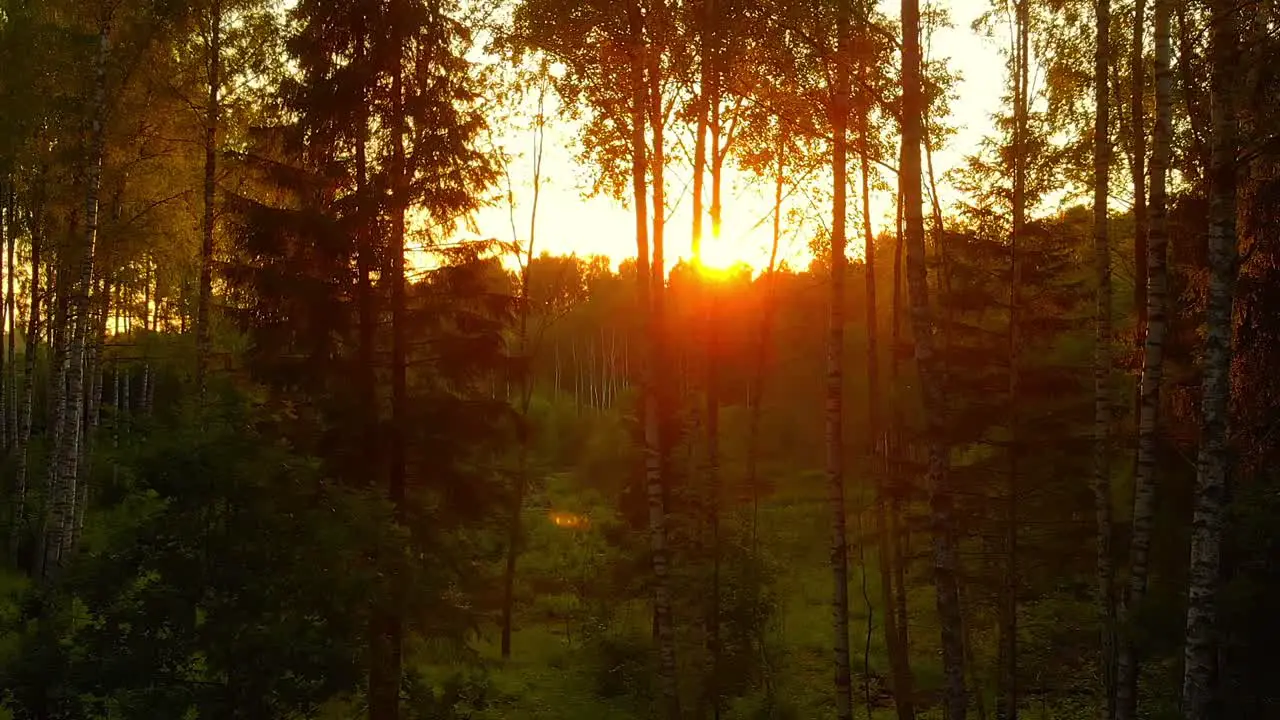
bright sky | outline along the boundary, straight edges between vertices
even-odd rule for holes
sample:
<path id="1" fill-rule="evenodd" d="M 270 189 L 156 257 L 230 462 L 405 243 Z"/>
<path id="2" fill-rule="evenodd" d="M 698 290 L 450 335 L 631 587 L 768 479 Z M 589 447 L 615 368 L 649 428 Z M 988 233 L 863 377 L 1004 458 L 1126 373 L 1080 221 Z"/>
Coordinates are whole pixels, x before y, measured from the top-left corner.
<path id="1" fill-rule="evenodd" d="M 556 117 L 554 98 L 546 102 L 549 120 L 543 160 L 543 180 L 537 219 L 536 252 L 547 251 L 557 254 L 607 255 L 616 263 L 635 254 L 634 218 L 628 207 L 608 197 L 586 197 L 596 169 L 578 164 L 575 157 L 578 146 L 573 127 Z M 991 115 L 998 109 L 1005 82 L 998 38 L 982 38 L 970 29 L 974 19 L 989 6 L 985 0 L 941 0 L 951 6 L 952 27 L 935 31 L 928 50 L 932 57 L 947 57 L 950 68 L 962 76 L 954 90 L 950 123 L 959 129 L 942 152 L 934 154 L 935 169 L 940 178 L 948 169 L 958 166 L 981 138 L 991 132 Z M 724 266 L 741 259 L 756 267 L 766 265 L 772 236 L 772 182 L 726 169 L 721 247 L 703 241 L 708 264 Z M 532 135 L 527 131 L 515 131 L 497 139 L 515 157 L 510 168 L 516 202 L 515 224 L 519 242 L 527 241 L 532 193 Z M 684 172 L 673 166 L 667 177 L 668 201 L 673 204 L 666 230 L 666 253 L 669 265 L 691 254 L 691 198 Z M 477 221 L 480 236 L 512 241 L 510 208 L 503 202 L 480 212 Z M 780 257 L 795 265 L 808 264 L 807 244 L 819 226 L 784 228 Z M 893 224 L 893 195 L 884 192 L 873 198 L 872 222 L 876 229 Z M 852 223 L 859 213 L 857 195 L 851 193 L 850 214 Z M 939 190 L 945 207 L 956 197 L 945 186 Z M 811 201 L 797 194 L 789 201 L 794 205 L 808 205 Z M 887 13 L 896 16 L 895 2 L 882 2 Z M 851 253 L 859 254 L 857 239 L 851 234 Z M 826 200 L 819 200 L 828 221 L 829 211 Z M 883 178 L 896 186 L 895 177 Z"/>

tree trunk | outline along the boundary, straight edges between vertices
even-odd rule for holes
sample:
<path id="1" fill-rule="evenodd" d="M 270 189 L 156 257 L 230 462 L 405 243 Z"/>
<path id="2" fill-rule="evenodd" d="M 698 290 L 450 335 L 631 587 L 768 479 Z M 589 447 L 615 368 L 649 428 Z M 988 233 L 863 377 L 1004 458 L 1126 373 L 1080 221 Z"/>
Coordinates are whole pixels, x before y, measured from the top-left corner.
<path id="1" fill-rule="evenodd" d="M 850 105 L 850 34 L 851 6 L 849 0 L 840 0 L 837 5 L 837 44 L 834 96 L 830 116 L 833 131 L 832 168 L 834 174 L 831 243 L 829 259 L 831 288 L 827 350 L 825 421 L 826 466 L 831 524 L 829 559 L 833 582 L 832 613 L 835 707 L 837 720 L 852 720 L 852 707 L 848 607 L 848 557 L 844 477 L 843 408 L 844 321 L 844 301 L 847 195 L 847 128 Z"/>
<path id="2" fill-rule="evenodd" d="M 17 438 L 14 495 L 15 500 L 13 518 L 10 530 L 10 550 L 14 564 L 18 564 L 18 554 L 26 519 L 27 474 L 30 461 L 28 456 L 32 422 L 35 384 L 36 364 L 40 334 L 40 261 L 42 244 L 41 219 L 42 209 L 38 208 L 32 212 L 33 218 L 30 229 L 31 245 L 31 256 L 30 305 L 24 349 L 24 368 L 22 401 Z"/>
<path id="3" fill-rule="evenodd" d="M 104 150 L 104 130 L 106 71 L 109 48 L 109 24 L 104 17 L 99 29 L 99 45 L 96 63 L 89 154 L 87 161 L 87 181 L 84 240 L 75 266 L 69 267 L 66 279 L 70 287 L 68 327 L 70 341 L 66 355 L 67 387 L 60 394 L 62 432 L 55 445 L 52 521 L 46 532 L 44 574 L 48 579 L 60 566 L 70 538 L 74 517 L 81 423 L 85 397 L 84 387 L 86 344 L 90 322 L 90 302 L 99 214 L 99 196 Z"/>
<path id="4" fill-rule="evenodd" d="M 1029 101 L 1029 21 L 1028 0 L 1019 0 L 1016 4 L 1016 55 L 1014 65 L 1014 106 L 1012 229 L 1010 244 L 1010 276 L 1008 330 L 1008 413 L 1009 443 L 1005 495 L 1005 574 L 999 614 L 1001 671 L 999 678 L 1000 701 L 996 708 L 996 716 L 1005 720 L 1016 720 L 1019 711 L 1018 668 L 1018 603 L 1019 573 L 1018 556 L 1020 476 L 1019 472 L 1021 419 L 1019 414 L 1021 278 L 1022 266 L 1018 249 L 1024 238 L 1026 220 L 1027 144 Z"/>
<path id="5" fill-rule="evenodd" d="M 704 183 L 706 167 L 706 138 L 708 126 L 709 89 L 711 68 L 708 49 L 710 30 L 709 24 L 714 0 L 702 0 L 705 10 L 701 31 L 700 84 L 697 98 L 692 187 L 692 225 L 691 250 L 695 263 L 700 266 L 702 262 L 704 195 Z"/>
<path id="6" fill-rule="evenodd" d="M 768 350 L 771 344 L 773 321 L 776 310 L 777 276 L 777 258 L 781 239 L 783 194 L 785 183 L 785 150 L 787 143 L 788 133 L 783 120 L 779 118 L 778 141 L 775 160 L 776 164 L 772 239 L 769 264 L 764 279 L 767 284 L 755 349 L 752 378 L 748 394 L 748 439 L 746 451 L 746 476 L 751 505 L 751 544 L 753 556 L 758 557 L 759 549 L 759 451 L 760 429 L 766 378 Z"/>
<path id="7" fill-rule="evenodd" d="M 95 434 L 99 424 L 102 386 L 101 359 L 106 317 L 109 310 L 109 286 L 104 282 L 99 299 L 91 305 L 101 303 L 101 310 L 92 314 L 91 336 L 87 347 L 86 366 L 87 380 L 85 413 L 82 421 L 84 426 L 78 463 L 83 477 L 78 484 L 74 516 L 68 545 L 72 549 L 77 548 L 81 537 L 91 493 L 92 468 L 90 464 L 92 456 Z"/>
<path id="8" fill-rule="evenodd" d="M 890 386 L 893 390 L 890 471 L 891 505 L 889 515 L 891 540 L 895 551 L 894 576 L 896 586 L 896 624 L 899 632 L 902 651 L 910 658 L 909 623 L 906 580 L 906 568 L 910 560 L 908 548 L 909 527 L 906 516 L 906 500 L 910 487 L 903 471 L 904 435 L 903 403 L 900 393 L 901 385 L 899 356 L 902 348 L 901 331 L 904 238 L 902 197 L 899 192 L 897 202 L 891 321 Z"/>
<path id="9" fill-rule="evenodd" d="M 515 492 L 513 496 L 505 570 L 501 641 L 501 654 L 504 659 L 510 657 L 515 574 L 522 536 L 522 508 L 529 481 L 528 459 L 529 447 L 529 414 L 532 396 L 533 349 L 529 337 L 529 321 L 531 305 L 531 266 L 534 259 L 537 217 L 541 186 L 542 154 L 545 122 L 544 107 L 545 89 L 540 89 L 537 122 L 534 133 L 535 149 L 533 180 L 533 194 L 528 241 L 525 245 L 521 276 L 519 318 L 519 344 L 521 359 L 519 374 L 519 410 L 520 414 L 519 449 Z"/>
<path id="10" fill-rule="evenodd" d="M 1191 540 L 1182 707 L 1186 720 L 1206 720 L 1215 715 L 1218 640 L 1216 636 L 1217 604 L 1230 456 L 1228 444 L 1233 327 L 1233 306 L 1239 259 L 1236 232 L 1237 122 L 1235 104 L 1239 38 L 1235 3 L 1217 0 L 1210 4 L 1210 66 L 1211 164 L 1209 168 L 1209 214 L 1208 253 L 1210 274 L 1205 343 L 1201 441 L 1198 460 Z"/>
<path id="11" fill-rule="evenodd" d="M 142 320 L 144 335 L 151 332 L 159 332 L 159 313 L 161 302 L 159 268 L 152 268 L 152 258 L 144 256 L 144 300 L 142 308 Z M 140 416 L 144 417 L 148 414 L 147 401 L 149 395 L 150 375 L 150 343 L 143 343 L 139 396 L 136 403 L 132 402 L 132 395 L 130 395 L 130 402 Z M 127 331 L 133 328 L 130 320 L 127 324 Z"/>
<path id="12" fill-rule="evenodd" d="M 659 433 L 661 406 L 659 399 L 662 323 L 660 294 L 662 289 L 663 265 L 656 232 L 661 226 L 663 211 L 659 192 L 655 192 L 654 258 L 651 263 L 648 220 L 647 178 L 649 170 L 645 129 L 650 102 L 661 102 L 659 97 L 650 97 L 650 88 L 646 81 L 647 53 L 644 17 L 638 0 L 627 2 L 628 24 L 632 42 L 630 50 L 632 182 L 636 224 L 638 297 L 647 348 L 640 369 L 640 390 L 637 409 L 643 448 L 649 521 L 651 560 L 653 569 L 654 633 L 658 648 L 658 670 L 663 715 L 673 720 L 680 716 L 670 598 L 664 479 Z M 660 184 L 657 168 L 659 161 L 655 151 L 655 185 Z"/>
<path id="13" fill-rule="evenodd" d="M 17 220 L 16 188 L 10 185 L 9 204 L 10 240 L 8 248 L 8 266 L 11 270 L 8 274 L 8 311 L 9 319 L 8 336 L 9 398 L 10 396 L 8 425 L 11 429 L 13 439 L 10 444 L 16 444 L 20 432 L 18 384 L 16 342 L 18 323 L 16 297 L 16 270 Z"/>
<path id="14" fill-rule="evenodd" d="M 388 497 L 393 505 L 396 524 L 403 524 L 406 518 L 407 442 L 405 425 L 408 411 L 407 384 L 407 283 L 405 265 L 406 239 L 406 215 L 409 203 L 405 139 L 407 128 L 402 59 L 406 50 L 404 36 L 395 28 L 392 39 L 392 49 L 397 59 L 391 79 L 391 192 L 390 278 L 391 352 L 391 384 Z M 376 669 L 371 668 L 370 720 L 397 720 L 400 712 L 399 697 L 401 674 L 403 623 L 395 597 L 400 593 L 400 588 L 390 587 L 389 606 L 381 607 L 375 616 L 373 659 Z"/>
<path id="15" fill-rule="evenodd" d="M 1138 316 L 1137 331 L 1134 339 L 1140 345 L 1143 341 L 1147 316 L 1148 255 L 1147 244 L 1148 223 L 1146 181 L 1146 156 L 1147 152 L 1144 98 L 1145 88 L 1145 44 L 1144 40 L 1146 0 L 1135 0 L 1130 61 L 1131 85 L 1129 102 L 1130 106 L 1131 172 L 1133 196 L 1135 278 L 1134 283 L 1134 301 Z M 1104 28 L 1104 10 L 1110 11 L 1110 0 L 1098 0 L 1098 36 L 1095 60 L 1095 82 L 1102 82 L 1097 75 L 1099 62 L 1109 63 L 1110 46 L 1109 25 Z M 1105 95 L 1105 83 L 1101 91 L 1095 90 L 1095 100 Z M 1114 678 L 1104 676 L 1104 681 L 1115 683 Z M 1109 22 L 1109 11 L 1105 18 Z M 1108 718 L 1114 713 L 1109 710 Z"/>
<path id="16" fill-rule="evenodd" d="M 1096 525 L 1096 588 L 1100 627 L 1100 655 L 1098 664 L 1102 681 L 1103 720 L 1114 718 L 1115 606 L 1112 554 L 1111 479 L 1111 370 L 1112 302 L 1110 245 L 1108 227 L 1108 200 L 1111 154 L 1108 80 L 1110 64 L 1110 0 L 1097 0 L 1096 11 L 1094 156 L 1094 200 L 1093 215 L 1095 291 L 1094 413 L 1093 485 Z M 1145 220 L 1145 142 L 1142 136 L 1142 92 L 1141 51 L 1143 0 L 1136 0 L 1135 37 L 1133 103 L 1133 151 L 1134 212 L 1137 229 L 1135 244 L 1142 246 L 1135 285 L 1145 285 L 1137 297 L 1145 300 L 1146 263 L 1144 230 Z"/>
<path id="17" fill-rule="evenodd" d="M 1148 568 L 1156 489 L 1158 431 L 1166 322 L 1168 281 L 1166 251 L 1168 242 L 1166 186 L 1170 160 L 1171 126 L 1170 20 L 1171 0 L 1156 0 L 1154 10 L 1156 113 L 1150 184 L 1150 220 L 1148 244 L 1148 302 L 1145 351 L 1140 390 L 1140 408 L 1138 432 L 1137 468 L 1131 536 L 1129 588 L 1123 611 L 1123 621 L 1128 627 L 1120 636 L 1116 678 L 1116 717 L 1120 720 L 1135 720 L 1137 711 L 1137 687 L 1140 659 L 1133 641 L 1132 625 L 1146 595 Z"/>
<path id="18" fill-rule="evenodd" d="M 705 361 L 707 465 L 706 469 L 712 544 L 712 589 L 709 612 L 709 648 L 712 658 L 710 690 L 713 718 L 719 720 L 722 707 L 719 685 L 722 659 L 720 635 L 721 573 L 720 506 L 721 501 L 720 456 L 720 400 L 717 380 L 719 376 L 719 354 L 720 296 L 719 289 L 713 285 L 706 288 L 706 356 Z M 705 61 L 709 66 L 707 92 L 710 116 L 711 190 L 710 214 L 713 242 L 720 248 L 722 224 L 722 190 L 724 151 L 722 147 L 721 101 L 720 29 L 718 23 L 718 0 L 706 0 L 708 44 Z"/>
<path id="19" fill-rule="evenodd" d="M 890 661 L 894 700 L 898 720 L 915 720 L 912 676 L 909 659 L 902 646 L 898 624 L 893 576 L 896 560 L 889 529 L 888 510 L 890 492 L 887 487 L 889 468 L 889 443 L 883 416 L 881 397 L 879 331 L 876 280 L 876 249 L 871 222 L 871 178 L 870 133 L 868 111 L 865 106 L 857 113 L 859 161 L 861 177 L 861 202 L 866 282 L 867 370 L 869 437 L 867 443 L 873 459 L 873 474 L 876 494 L 874 517 L 884 621 L 882 625 L 885 644 Z M 868 58 L 861 56 L 858 63 L 859 86 L 865 88 Z"/>
<path id="20" fill-rule="evenodd" d="M 212 299 L 212 270 L 214 245 L 217 154 L 217 133 L 220 111 L 221 23 L 222 17 L 221 0 L 212 0 L 209 19 L 210 39 L 208 66 L 208 97 L 204 133 L 204 200 L 196 326 L 196 381 L 199 402 L 203 405 L 206 397 L 208 362 L 210 350 L 210 306 Z"/>
<path id="21" fill-rule="evenodd" d="M 916 361 L 919 368 L 928 446 L 930 500 L 935 582 L 940 623 L 944 681 L 944 720 L 963 720 L 967 710 L 967 694 L 965 685 L 961 612 L 958 594 L 958 561 L 953 528 L 953 500 L 949 476 L 949 447 L 945 433 L 946 404 L 941 370 L 934 346 L 935 325 L 929 304 L 922 207 L 921 143 L 922 139 L 923 101 L 921 74 L 920 17 L 918 0 L 902 0 L 903 43 L 902 48 L 903 86 L 901 189 L 904 212 L 908 278 Z"/>
<path id="22" fill-rule="evenodd" d="M 379 398 L 376 375 L 377 350 L 376 343 L 377 316 L 371 274 L 379 264 L 370 220 L 359 226 L 357 232 L 357 284 L 356 293 L 359 330 L 359 377 L 362 413 L 362 455 L 366 468 L 378 467 L 381 455 Z M 385 635 L 385 614 L 375 598 L 370 611 L 369 636 L 369 655 L 366 692 L 369 700 L 371 718 L 387 714 L 388 647 Z M 361 207 L 375 202 L 368 185 L 368 136 L 369 120 L 366 97 L 362 97 L 355 146 L 355 171 L 356 191 Z M 361 17 L 358 21 L 355 64 L 362 67 L 366 61 L 366 28 Z"/>
<path id="23" fill-rule="evenodd" d="M 11 393 L 8 386 L 6 360 L 3 350 L 3 343 L 5 332 L 12 336 L 12 332 L 6 322 L 10 320 L 9 300 L 12 290 L 5 292 L 0 287 L 0 445 L 6 452 L 12 448 L 14 431 L 9 422 L 8 407 L 11 401 Z M 17 240 L 12 235 L 12 203 L 8 202 L 12 180 L 12 175 L 7 182 L 0 178 L 0 272 L 12 279 L 13 273 L 12 258 L 6 263 L 5 249 L 11 241 Z"/>

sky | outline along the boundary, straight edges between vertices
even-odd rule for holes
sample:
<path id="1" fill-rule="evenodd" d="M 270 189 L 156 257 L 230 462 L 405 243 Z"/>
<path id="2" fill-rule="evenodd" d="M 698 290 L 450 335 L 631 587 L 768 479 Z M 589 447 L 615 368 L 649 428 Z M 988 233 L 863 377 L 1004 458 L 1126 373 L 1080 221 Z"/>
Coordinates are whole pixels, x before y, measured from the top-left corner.
<path id="1" fill-rule="evenodd" d="M 595 170 L 576 161 L 578 142 L 571 124 L 557 117 L 555 98 L 546 100 L 548 122 L 543 153 L 542 185 L 537 214 L 535 253 L 608 255 L 615 264 L 635 254 L 634 216 L 626 205 L 606 196 L 588 196 Z M 933 58 L 946 58 L 950 69 L 960 75 L 951 105 L 950 124 L 958 128 L 943 150 L 934 154 L 935 169 L 940 176 L 963 162 L 964 158 L 992 128 L 991 116 L 999 107 L 1006 83 L 998 38 L 983 38 L 971 29 L 974 20 L 989 7 L 988 0 L 943 0 L 950 8 L 952 27 L 935 30 L 927 51 Z M 729 170 L 725 173 L 723 226 L 720 246 L 704 240 L 705 261 L 710 265 L 728 265 L 740 260 L 758 268 L 767 264 L 772 235 L 772 182 Z M 529 234 L 533 168 L 531 147 L 533 135 L 527 130 L 509 129 L 493 139 L 512 156 L 508 166 L 515 202 L 515 235 L 513 239 L 512 212 L 504 197 L 476 215 L 476 227 L 463 235 L 526 242 Z M 691 200 L 684 176 L 674 170 L 668 173 L 667 194 L 671 207 L 666 232 L 666 253 L 669 265 L 691 255 Z M 779 256 L 795 267 L 809 262 L 808 242 L 819 228 L 814 222 L 806 226 L 784 226 Z M 888 192 L 873 196 L 872 221 L 876 230 L 893 225 L 893 198 Z M 944 184 L 939 193 L 946 207 L 956 196 Z M 861 242 L 851 234 L 851 255 L 859 256 Z M 807 206 L 811 201 L 796 194 L 787 203 Z M 895 2 L 883 2 L 886 13 L 896 18 Z M 859 204 L 852 194 L 850 208 L 853 223 Z M 830 221 L 826 199 L 821 209 Z M 891 175 L 882 178 L 892 184 L 897 182 Z"/>

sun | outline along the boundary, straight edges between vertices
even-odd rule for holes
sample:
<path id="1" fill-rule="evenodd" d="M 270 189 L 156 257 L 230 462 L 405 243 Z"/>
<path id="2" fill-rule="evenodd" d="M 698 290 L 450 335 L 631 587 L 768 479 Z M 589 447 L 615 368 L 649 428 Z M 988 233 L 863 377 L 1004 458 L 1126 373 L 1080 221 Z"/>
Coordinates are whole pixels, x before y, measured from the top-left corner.
<path id="1" fill-rule="evenodd" d="M 744 271 L 754 274 L 757 270 L 753 263 L 743 253 L 741 247 L 722 239 L 714 240 L 709 238 L 703 242 L 701 250 L 701 259 L 697 262 L 701 272 L 705 275 L 712 278 L 723 279 L 736 275 Z"/>

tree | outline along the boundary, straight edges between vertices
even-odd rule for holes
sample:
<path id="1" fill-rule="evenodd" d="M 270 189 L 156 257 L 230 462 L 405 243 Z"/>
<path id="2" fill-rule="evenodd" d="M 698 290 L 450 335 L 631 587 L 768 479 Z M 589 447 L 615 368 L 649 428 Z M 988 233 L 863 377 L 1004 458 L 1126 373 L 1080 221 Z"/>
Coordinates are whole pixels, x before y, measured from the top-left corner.
<path id="1" fill-rule="evenodd" d="M 1110 0 L 1097 0 L 1096 7 L 1094 94 L 1095 107 L 1093 213 L 1095 295 L 1094 380 L 1094 447 L 1093 488 L 1097 529 L 1097 599 L 1101 629 L 1099 663 L 1102 680 L 1102 696 L 1107 720 L 1114 716 L 1114 665 L 1115 619 L 1114 576 L 1112 555 L 1111 430 L 1112 407 L 1111 384 L 1112 301 L 1111 278 L 1111 252 L 1108 222 L 1108 195 L 1110 187 L 1110 94 L 1108 90 L 1110 66 Z M 1142 0 L 1138 0 L 1135 11 L 1139 20 L 1135 21 L 1136 44 L 1140 60 Z M 1141 169 L 1134 169 L 1135 191 L 1140 198 L 1143 179 Z M 1136 109 L 1141 110 L 1141 86 L 1139 82 Z M 1140 132 L 1135 135 L 1135 160 L 1142 141 L 1137 139 Z M 1138 214 L 1141 201 L 1136 199 L 1134 213 Z M 1135 114 L 1134 127 L 1139 127 L 1140 116 Z"/>
<path id="2" fill-rule="evenodd" d="M 1210 75 L 1211 155 L 1207 174 L 1209 181 L 1208 255 L 1210 275 L 1206 325 L 1202 405 L 1203 425 L 1197 468 L 1192 525 L 1182 704 L 1183 715 L 1190 720 L 1214 717 L 1215 688 L 1213 684 L 1219 643 L 1215 641 L 1226 498 L 1231 458 L 1228 442 L 1234 322 L 1233 310 L 1239 259 L 1236 234 L 1238 153 L 1237 144 L 1236 76 L 1240 42 L 1235 7 L 1222 1 L 1210 5 Z"/>
<path id="3" fill-rule="evenodd" d="M 873 142 L 870 119 L 873 105 L 869 84 L 870 68 L 880 55 L 880 44 L 870 27 L 863 27 L 858 56 L 858 73 L 861 103 L 857 115 L 858 149 L 861 180 L 861 205 L 865 274 L 867 349 L 868 448 L 871 455 L 876 496 L 874 516 L 883 615 L 882 626 L 884 641 L 890 660 L 895 706 L 899 720 L 915 720 L 913 680 L 909 656 L 904 639 L 906 617 L 900 617 L 897 608 L 899 594 L 905 594 L 905 587 L 895 587 L 894 574 L 906 560 L 896 555 L 896 539 L 891 532 L 889 515 L 892 496 L 904 492 L 893 472 L 890 445 L 891 431 L 884 416 L 880 370 L 881 349 L 877 291 L 877 239 L 873 236 L 871 216 Z M 873 22 L 868 11 L 864 8 L 865 25 Z"/>
<path id="4" fill-rule="evenodd" d="M 831 244 L 829 257 L 831 290 L 828 329 L 825 419 L 826 459 L 829 509 L 831 513 L 831 535 L 829 559 L 833 580 L 832 606 L 836 715 L 839 720 L 851 720 L 852 710 L 848 608 L 848 554 L 845 506 L 843 407 L 844 325 L 844 281 L 846 259 L 847 125 L 850 112 L 850 84 L 851 0 L 838 0 L 836 8 L 836 43 L 834 84 L 829 112 L 833 135 L 832 151 L 833 193 Z"/>
<path id="5" fill-rule="evenodd" d="M 542 185 L 542 167 L 547 119 L 545 108 L 547 87 L 545 62 L 537 68 L 537 79 L 523 78 L 537 87 L 536 113 L 533 119 L 532 135 L 533 143 L 532 198 L 529 219 L 528 239 L 523 243 L 515 236 L 515 198 L 508 169 L 508 198 L 512 219 L 513 245 L 520 271 L 518 309 L 517 408 L 520 418 L 518 457 L 511 512 L 506 564 L 504 569 L 502 619 L 500 650 L 503 658 L 510 658 L 516 563 L 522 539 L 521 515 L 531 479 L 529 471 L 530 436 L 532 431 L 530 410 L 534 389 L 534 362 L 550 318 L 544 317 L 541 325 L 531 335 L 530 322 L 534 312 L 533 276 L 538 208 Z"/>
<path id="6" fill-rule="evenodd" d="M 905 224 L 907 275 L 911 308 L 911 323 L 925 416 L 934 572 L 941 632 L 945 684 L 944 707 L 946 720 L 963 720 L 967 710 L 963 651 L 962 624 L 957 575 L 958 563 L 952 517 L 954 503 L 949 482 L 949 450 L 945 436 L 946 404 L 942 386 L 942 376 L 934 346 L 935 326 L 930 309 L 925 255 L 922 198 L 921 148 L 923 113 L 921 71 L 919 3 L 915 0 L 902 0 L 902 148 L 900 178 Z"/>
<path id="7" fill-rule="evenodd" d="M 1013 85 L 1013 116 L 1011 230 L 1009 250 L 1008 353 L 1009 447 L 1005 494 L 1005 545 L 1006 563 L 1000 622 L 1001 650 L 1000 704 L 996 716 L 1011 720 L 1018 718 L 1018 599 L 1020 583 L 1018 559 L 1019 506 L 1022 502 L 1019 463 L 1021 451 L 1020 385 L 1021 353 L 1020 321 L 1022 286 L 1022 261 L 1020 249 L 1026 230 L 1027 205 L 1028 121 L 1030 98 L 1030 23 L 1029 0 L 1019 0 L 1015 3 L 1014 50 L 1011 65 Z"/>
<path id="8" fill-rule="evenodd" d="M 99 226 L 99 206 L 103 160 L 105 152 L 104 126 L 107 98 L 107 67 L 110 56 L 111 30 L 114 9 L 103 5 L 98 8 L 98 48 L 94 68 L 93 92 L 90 113 L 90 142 L 86 159 L 85 224 L 83 240 L 66 267 L 72 282 L 68 307 L 68 345 L 58 375 L 66 378 L 66 389 L 58 388 L 55 394 L 58 406 L 54 431 L 56 460 L 50 465 L 49 484 L 52 500 L 51 516 L 45 533 L 42 572 L 46 579 L 51 578 L 62 563 L 64 554 L 69 554 L 75 515 L 76 484 L 79 479 L 79 464 L 83 409 L 85 400 L 85 360 L 87 344 L 91 342 L 90 294 L 93 286 L 95 252 Z"/>
<path id="9" fill-rule="evenodd" d="M 1146 83 L 1145 22 L 1146 0 L 1134 0 L 1131 48 L 1129 62 L 1130 84 L 1129 106 L 1130 166 L 1133 197 L 1135 277 L 1134 282 L 1134 299 L 1138 320 L 1135 342 L 1140 348 L 1145 340 L 1145 327 L 1147 307 L 1148 265 L 1148 220 L 1146 182 L 1147 140 L 1145 98 Z"/>
<path id="10" fill-rule="evenodd" d="M 207 83 L 208 93 L 204 133 L 204 150 L 205 156 L 203 198 L 202 237 L 200 255 L 200 270 L 196 322 L 196 380 L 198 396 L 203 403 L 207 388 L 206 376 L 210 349 L 210 306 L 212 299 L 212 273 L 215 227 L 215 197 L 217 173 L 217 142 L 221 100 L 222 70 L 222 36 L 223 10 L 221 0 L 212 0 L 208 13 L 208 76 Z"/>
<path id="11" fill-rule="evenodd" d="M 1125 623 L 1131 624 L 1135 614 L 1140 611 L 1147 589 L 1148 563 L 1157 481 L 1157 451 L 1161 385 L 1163 380 L 1168 288 L 1167 255 L 1168 237 L 1167 182 L 1170 158 L 1171 131 L 1170 19 L 1172 0 L 1155 0 L 1154 17 L 1156 100 L 1156 116 L 1151 163 L 1150 218 L 1148 241 L 1146 335 L 1140 396 L 1137 459 L 1129 567 L 1129 587 L 1123 610 Z M 1126 629 L 1119 646 L 1116 683 L 1116 716 L 1121 720 L 1132 720 L 1136 715 L 1139 659 L 1136 655 L 1131 627 Z"/>

